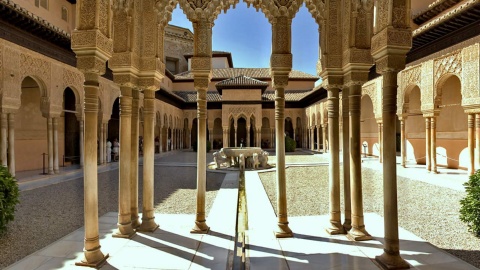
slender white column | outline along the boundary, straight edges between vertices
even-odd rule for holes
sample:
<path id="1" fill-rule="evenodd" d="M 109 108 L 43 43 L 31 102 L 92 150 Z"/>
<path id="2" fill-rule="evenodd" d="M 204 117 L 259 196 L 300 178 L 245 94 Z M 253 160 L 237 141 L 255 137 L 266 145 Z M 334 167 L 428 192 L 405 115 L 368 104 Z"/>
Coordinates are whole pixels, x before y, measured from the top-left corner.
<path id="1" fill-rule="evenodd" d="M 100 132 L 98 138 L 99 156 L 99 164 L 104 164 L 105 162 L 105 150 L 104 152 L 105 147 L 103 139 L 104 131 L 104 126 L 102 122 L 100 125 Z"/>
<path id="2" fill-rule="evenodd" d="M 58 141 L 58 119 L 57 117 L 53 117 L 52 119 L 53 131 L 53 169 L 55 174 L 58 174 L 59 172 L 59 160 Z"/>
<path id="3" fill-rule="evenodd" d="M 320 152 L 321 150 L 321 130 L 320 125 L 318 125 L 316 126 L 317 134 L 317 151 Z"/>
<path id="4" fill-rule="evenodd" d="M 469 172 L 472 176 L 475 172 L 475 168 L 474 149 L 475 145 L 474 141 L 475 125 L 475 115 L 473 114 L 468 114 L 468 148 L 470 161 L 469 168 Z"/>
<path id="5" fill-rule="evenodd" d="M 48 156 L 48 174 L 52 175 L 54 174 L 53 165 L 53 134 L 52 119 L 49 115 L 47 118 L 47 136 Z"/>
<path id="6" fill-rule="evenodd" d="M 343 161 L 343 174 L 344 196 L 344 208 L 345 206 L 343 228 L 348 232 L 351 228 L 351 204 L 350 173 L 350 153 L 349 132 L 350 128 L 349 117 L 349 87 L 344 87 L 342 91 L 342 135 L 343 153 L 342 157 Z"/>
<path id="7" fill-rule="evenodd" d="M 80 167 L 84 167 L 84 120 L 80 120 L 79 123 L 80 139 L 79 137 L 80 153 Z"/>
<path id="8" fill-rule="evenodd" d="M 246 141 L 246 145 L 244 146 L 249 147 L 250 147 L 250 127 L 247 127 Z"/>
<path id="9" fill-rule="evenodd" d="M 429 171 L 431 171 L 431 136 L 430 125 L 430 121 L 429 117 L 425 117 L 426 136 L 426 169 Z"/>
<path id="10" fill-rule="evenodd" d="M 97 148 L 98 95 L 99 89 L 98 79 L 99 74 L 85 74 L 86 79 L 84 83 L 85 98 L 84 103 L 85 139 L 84 148 L 84 199 L 84 220 L 85 224 L 84 249 L 85 263 L 92 263 L 101 262 L 109 256 L 104 256 L 100 249 L 98 215 L 98 193 Z M 80 120 L 81 134 L 83 135 L 83 120 Z M 83 142 L 83 137 L 81 137 L 81 142 Z"/>
<path id="11" fill-rule="evenodd" d="M 152 232 L 156 230 L 159 226 L 155 221 L 154 206 L 154 121 L 155 99 L 155 91 L 146 89 L 144 92 L 144 140 L 143 147 L 144 145 L 143 172 L 143 200 L 142 223 L 138 230 Z"/>
<path id="12" fill-rule="evenodd" d="M 119 206 L 118 221 L 117 225 L 118 229 L 113 235 L 113 237 L 129 238 L 133 236 L 135 233 L 132 226 L 131 217 L 131 184 L 130 180 L 131 174 L 131 122 L 132 100 L 132 88 L 127 86 L 120 86 L 121 93 L 120 100 L 120 142 L 119 165 Z"/>
<path id="13" fill-rule="evenodd" d="M 237 132 L 237 127 L 235 124 L 234 129 L 234 137 L 235 135 L 234 139 L 235 137 L 234 143 L 234 147 L 238 147 L 239 146 Z"/>
<path id="14" fill-rule="evenodd" d="M 352 207 L 351 211 L 352 223 L 352 228 L 348 233 L 347 237 L 352 240 L 357 241 L 369 240 L 372 239 L 371 235 L 366 231 L 364 222 L 363 207 L 362 181 L 361 166 L 361 148 L 360 127 L 361 105 L 361 85 L 355 83 L 350 86 L 349 99 L 350 133 L 350 171 L 351 197 Z M 330 129 L 335 128 L 330 123 Z M 332 139 L 329 135 L 329 139 L 332 140 Z M 332 153 L 335 150 L 331 149 Z"/>
<path id="15" fill-rule="evenodd" d="M 8 163 L 7 158 L 7 132 L 8 128 L 7 115 L 6 113 L 1 113 L 0 126 L 1 124 L 0 131 L 0 141 L 0 153 L 1 165 L 5 167 L 7 167 Z"/>
<path id="16" fill-rule="evenodd" d="M 15 122 L 13 113 L 9 113 L 8 116 L 8 165 L 9 171 L 13 177 L 14 175 L 15 177 L 15 140 L 14 135 L 15 137 L 15 131 L 14 122 Z"/>
<path id="17" fill-rule="evenodd" d="M 138 205 L 138 194 L 139 162 L 139 128 L 140 124 L 139 115 L 140 94 L 138 90 L 132 90 L 132 100 L 131 123 L 131 148 L 130 171 L 130 213 L 132 225 L 133 228 L 138 228 L 140 225 Z M 144 121 L 144 127 L 145 125 L 145 119 Z"/>
<path id="18" fill-rule="evenodd" d="M 315 146 L 314 133 L 314 126 L 310 126 L 310 150 L 313 150 L 311 151 L 315 150 Z"/>
<path id="19" fill-rule="evenodd" d="M 406 153 L 406 117 L 402 117 L 400 120 L 401 128 L 401 163 L 402 167 L 406 168 L 406 158 L 407 160 Z"/>
<path id="20" fill-rule="evenodd" d="M 430 119 L 431 137 L 431 168 L 433 173 L 438 173 L 437 169 L 436 154 L 436 128 L 435 117 L 431 117 Z"/>
<path id="21" fill-rule="evenodd" d="M 322 136 L 323 140 L 323 153 L 327 153 L 328 151 L 327 135 L 328 133 L 328 124 L 324 124 L 323 126 L 322 124 L 323 138 Z"/>
<path id="22" fill-rule="evenodd" d="M 344 229 L 341 222 L 340 195 L 340 171 L 339 148 L 339 88 L 331 86 L 328 89 L 328 123 L 330 127 L 329 132 L 330 163 L 329 164 L 329 201 L 330 223 L 327 229 L 327 232 L 332 235 L 345 233 Z"/>

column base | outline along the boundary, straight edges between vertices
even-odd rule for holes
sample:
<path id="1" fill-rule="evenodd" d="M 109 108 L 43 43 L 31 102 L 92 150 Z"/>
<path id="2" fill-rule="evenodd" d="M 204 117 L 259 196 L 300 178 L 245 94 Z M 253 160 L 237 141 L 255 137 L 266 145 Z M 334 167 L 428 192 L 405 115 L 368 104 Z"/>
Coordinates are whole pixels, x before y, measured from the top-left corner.
<path id="1" fill-rule="evenodd" d="M 398 254 L 393 255 L 386 252 L 385 251 L 382 255 L 378 256 L 375 257 L 375 261 L 384 269 L 388 270 L 403 269 L 409 269 L 410 265 Z"/>
<path id="2" fill-rule="evenodd" d="M 343 227 L 345 231 L 346 232 L 347 232 L 352 228 L 351 221 L 350 219 L 345 219 L 345 220 L 342 226 L 343 226 Z"/>
<path id="3" fill-rule="evenodd" d="M 335 235 L 344 234 L 346 233 L 343 226 L 342 226 L 341 222 L 331 221 L 330 220 L 330 224 L 328 228 L 326 228 L 326 232 L 331 235 Z"/>
<path id="4" fill-rule="evenodd" d="M 84 250 L 84 258 L 79 262 L 75 262 L 76 267 L 77 266 L 84 266 L 96 268 L 100 268 L 105 264 L 107 259 L 110 255 L 108 253 L 104 255 L 101 251 L 99 246 L 98 248 L 92 251 L 90 251 Z"/>
<path id="5" fill-rule="evenodd" d="M 159 226 L 156 222 L 155 224 L 155 219 L 154 217 L 152 218 L 142 218 L 142 222 L 140 226 L 137 229 L 137 231 L 144 232 L 153 232 L 159 228 Z"/>
<path id="6" fill-rule="evenodd" d="M 294 236 L 292 230 L 289 228 L 288 223 L 288 222 L 284 223 L 277 223 L 278 226 L 276 231 L 274 232 L 276 238 L 290 238 Z"/>
<path id="7" fill-rule="evenodd" d="M 141 223 L 139 219 L 138 214 L 137 216 L 133 217 L 135 216 L 132 216 L 131 225 L 133 229 L 136 229 L 141 226 Z"/>
<path id="8" fill-rule="evenodd" d="M 347 238 L 353 241 L 364 241 L 371 240 L 373 239 L 371 235 L 365 230 L 364 225 L 363 228 L 358 228 L 352 227 L 350 231 L 347 234 Z"/>
<path id="9" fill-rule="evenodd" d="M 210 228 L 206 223 L 206 221 L 195 221 L 195 225 L 194 226 L 190 231 L 190 233 L 199 234 L 206 234 L 208 233 Z"/>
<path id="10" fill-rule="evenodd" d="M 118 227 L 117 231 L 113 234 L 112 233 L 112 237 L 117 238 L 127 238 L 129 239 L 133 237 L 136 233 L 133 229 L 131 222 L 127 224 L 121 224 L 117 223 Z"/>

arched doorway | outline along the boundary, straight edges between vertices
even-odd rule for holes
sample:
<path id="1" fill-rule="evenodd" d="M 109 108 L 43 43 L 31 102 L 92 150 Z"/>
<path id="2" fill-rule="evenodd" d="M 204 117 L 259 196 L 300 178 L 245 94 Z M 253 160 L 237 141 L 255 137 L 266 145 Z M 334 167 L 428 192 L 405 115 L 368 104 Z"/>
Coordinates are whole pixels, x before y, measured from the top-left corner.
<path id="1" fill-rule="evenodd" d="M 65 161 L 74 164 L 80 164 L 80 130 L 77 118 L 76 103 L 76 99 L 75 94 L 71 88 L 65 88 L 63 95 L 63 103 L 64 125 L 64 153 Z"/>
<path id="2" fill-rule="evenodd" d="M 246 119 L 242 117 L 240 117 L 237 121 L 237 143 L 236 147 L 245 146 L 246 146 L 247 131 L 246 124 Z"/>

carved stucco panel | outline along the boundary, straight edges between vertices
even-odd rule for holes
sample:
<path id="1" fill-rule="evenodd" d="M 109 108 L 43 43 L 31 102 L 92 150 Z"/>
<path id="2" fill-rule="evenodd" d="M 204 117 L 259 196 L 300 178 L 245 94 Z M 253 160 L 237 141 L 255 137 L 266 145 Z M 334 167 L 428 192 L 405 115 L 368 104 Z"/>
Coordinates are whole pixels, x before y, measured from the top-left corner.
<path id="1" fill-rule="evenodd" d="M 480 95 L 479 90 L 480 92 L 480 44 L 477 43 L 471 46 L 464 48 L 461 53 L 462 57 L 463 67 L 461 75 L 461 84 L 462 101 L 463 105 L 469 105 L 473 103 L 468 102 L 467 104 L 466 100 L 471 100 L 479 97 Z M 477 101 L 478 104 L 478 98 Z"/>
<path id="2" fill-rule="evenodd" d="M 397 95 L 397 114 L 401 115 L 403 113 L 403 109 L 405 101 L 406 90 L 415 85 L 420 87 L 421 81 L 422 70 L 421 65 L 418 65 L 410 67 L 398 73 L 398 79 L 399 85 Z"/>
<path id="3" fill-rule="evenodd" d="M 362 86 L 362 96 L 368 95 L 366 96 L 370 97 L 371 101 L 374 106 L 373 108 L 375 117 L 377 117 L 377 100 L 380 101 L 381 99 L 382 98 L 378 99 L 377 90 L 379 81 L 380 80 L 376 79 L 368 82 Z M 383 77 L 379 77 L 380 79 Z"/>
<path id="4" fill-rule="evenodd" d="M 439 88 L 438 84 L 441 77 L 446 74 L 454 74 L 460 78 L 461 78 L 462 68 L 462 54 L 460 50 L 440 58 L 434 60 L 434 85 Z"/>
<path id="5" fill-rule="evenodd" d="M 433 60 L 422 63 L 422 67 L 422 72 L 421 70 L 422 78 L 420 87 L 421 95 L 421 108 L 422 112 L 428 112 L 433 111 L 433 106 L 434 102 L 433 98 L 434 86 L 434 61 Z"/>

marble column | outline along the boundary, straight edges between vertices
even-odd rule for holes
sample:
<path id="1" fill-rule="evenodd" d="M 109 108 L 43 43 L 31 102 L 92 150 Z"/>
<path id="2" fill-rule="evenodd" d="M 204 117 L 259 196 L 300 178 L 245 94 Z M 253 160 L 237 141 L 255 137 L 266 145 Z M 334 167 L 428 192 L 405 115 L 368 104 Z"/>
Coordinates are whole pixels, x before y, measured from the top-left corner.
<path id="1" fill-rule="evenodd" d="M 406 151 L 406 117 L 402 117 L 400 120 L 401 128 L 401 163 L 402 167 L 406 168 L 406 158 L 407 160 Z"/>
<path id="2" fill-rule="evenodd" d="M 436 117 L 431 117 L 430 120 L 431 140 L 431 169 L 433 173 L 438 173 L 437 169 L 436 154 Z"/>
<path id="3" fill-rule="evenodd" d="M 476 140 L 475 155 L 477 159 L 476 161 L 477 167 L 475 168 L 479 169 L 480 167 L 480 114 L 478 113 L 476 114 L 475 114 L 476 132 Z"/>
<path id="4" fill-rule="evenodd" d="M 154 123 L 155 101 L 155 91 L 146 89 L 144 91 L 144 129 L 143 136 L 144 134 L 143 175 L 143 202 L 142 221 L 141 226 L 137 229 L 140 231 L 154 232 L 159 226 L 155 221 L 154 204 L 154 132 Z"/>
<path id="5" fill-rule="evenodd" d="M 317 136 L 317 150 L 320 154 L 321 150 L 321 130 L 320 125 L 318 125 L 316 126 Z"/>
<path id="6" fill-rule="evenodd" d="M 9 171 L 12 176 L 15 176 L 15 137 L 14 139 L 15 134 L 15 130 L 14 126 L 15 120 L 14 116 L 16 116 L 12 113 L 9 113 L 8 116 L 8 167 Z"/>
<path id="7" fill-rule="evenodd" d="M 228 147 L 228 129 L 227 127 L 223 127 L 223 140 L 222 138 L 223 143 L 223 147 Z"/>
<path id="8" fill-rule="evenodd" d="M 104 256 L 100 249 L 99 234 L 98 211 L 98 185 L 97 154 L 98 104 L 99 84 L 98 80 L 99 74 L 90 74 L 86 73 L 84 85 L 85 96 L 84 101 L 84 119 L 80 121 L 81 131 L 83 131 L 83 120 L 85 126 L 84 137 L 85 135 L 84 146 L 84 221 L 85 222 L 84 229 L 85 233 L 84 240 L 84 248 L 85 264 L 92 263 L 101 262 L 109 256 Z"/>
<path id="9" fill-rule="evenodd" d="M 342 91 L 342 136 L 343 152 L 342 156 L 343 162 L 343 174 L 344 196 L 344 208 L 345 206 L 343 228 L 348 232 L 351 228 L 351 200 L 350 177 L 350 167 L 349 128 L 349 91 L 348 87 L 344 87 Z"/>
<path id="10" fill-rule="evenodd" d="M 131 119 L 131 143 L 130 170 L 130 209 L 131 223 L 133 228 L 138 228 L 141 223 L 139 219 L 138 200 L 138 194 L 139 164 L 139 133 L 140 121 L 139 117 L 140 97 L 140 90 L 132 90 L 132 96 Z M 145 125 L 145 118 L 144 120 L 144 127 Z"/>
<path id="11" fill-rule="evenodd" d="M 358 241 L 371 240 L 372 238 L 370 234 L 366 231 L 364 222 L 363 207 L 362 181 L 361 166 L 361 144 L 360 131 L 361 103 L 361 92 L 362 88 L 360 84 L 354 82 L 349 89 L 349 107 L 350 139 L 350 182 L 352 207 L 351 211 L 352 227 L 347 236 L 350 240 Z M 330 128 L 334 128 L 335 127 L 329 124 Z"/>
<path id="12" fill-rule="evenodd" d="M 328 129 L 328 124 L 325 124 L 323 125 L 322 126 L 323 137 L 322 135 L 323 142 L 323 153 L 327 153 L 328 151 L 327 133 Z"/>
<path id="13" fill-rule="evenodd" d="M 328 94 L 328 99 L 327 108 L 328 112 L 329 138 L 330 157 L 329 170 L 329 203 L 330 223 L 326 230 L 331 235 L 346 233 L 345 232 L 341 222 L 340 195 L 340 171 L 339 148 L 339 88 L 334 86 L 327 86 Z"/>
<path id="14" fill-rule="evenodd" d="M 427 171 L 431 171 L 431 136 L 430 125 L 430 121 L 429 117 L 425 117 L 425 124 L 426 132 L 425 136 L 426 140 L 425 139 L 426 147 L 426 167 Z"/>
<path id="15" fill-rule="evenodd" d="M 80 167 L 84 167 L 84 120 L 82 119 L 83 120 L 79 120 L 79 128 L 80 134 L 79 138 L 80 152 Z"/>
<path id="16" fill-rule="evenodd" d="M 310 137 L 311 145 L 310 150 L 314 151 L 315 149 L 315 143 L 314 130 L 315 132 L 314 127 L 316 126 L 311 126 L 310 129 Z"/>
<path id="17" fill-rule="evenodd" d="M 130 179 L 131 175 L 131 129 L 132 123 L 131 119 L 132 113 L 132 87 L 126 86 L 120 86 L 121 93 L 120 100 L 120 142 L 119 165 L 119 206 L 118 221 L 117 225 L 118 229 L 113 235 L 113 237 L 130 238 L 135 234 L 132 226 L 131 217 L 131 183 Z"/>
<path id="18" fill-rule="evenodd" d="M 469 164 L 469 174 L 472 175 L 475 173 L 475 165 L 474 150 L 475 144 L 474 140 L 475 130 L 475 115 L 470 113 L 468 115 L 468 148 L 470 161 Z"/>
<path id="19" fill-rule="evenodd" d="M 159 153 L 163 153 L 164 152 L 163 143 L 163 128 L 161 124 L 160 123 L 159 130 L 159 136 L 158 134 L 159 142 Z"/>
<path id="20" fill-rule="evenodd" d="M 396 152 L 396 119 L 397 85 L 397 71 L 383 71 L 383 111 L 382 116 L 384 127 L 383 132 L 384 152 L 383 173 L 384 179 L 383 183 L 384 201 L 384 225 L 385 229 L 384 238 L 384 253 L 380 256 L 375 259 L 383 265 L 389 266 L 388 269 L 406 269 L 410 266 L 400 256 L 398 225 L 397 187 Z"/>
<path id="21" fill-rule="evenodd" d="M 1 165 L 5 167 L 7 167 L 8 164 L 7 159 L 7 132 L 8 128 L 7 115 L 6 113 L 1 113 L 0 126 L 1 124 L 0 133 L 0 153 Z"/>
<path id="22" fill-rule="evenodd" d="M 250 147 L 250 127 L 247 127 L 246 141 L 246 145 L 244 146 L 249 147 Z"/>
<path id="23" fill-rule="evenodd" d="M 58 141 L 58 117 L 54 117 L 52 118 L 53 136 L 53 169 L 55 174 L 58 174 L 59 172 L 59 160 Z"/>
<path id="24" fill-rule="evenodd" d="M 206 132 L 207 110 L 207 93 L 209 77 L 204 79 L 207 83 L 202 83 L 200 78 L 193 82 L 197 91 L 197 199 L 196 216 L 194 228 L 191 231 L 191 233 L 197 233 L 206 234 L 210 229 L 206 222 L 205 204 L 206 182 Z M 210 32 L 211 34 L 211 27 Z"/>
<path id="25" fill-rule="evenodd" d="M 237 135 L 237 127 L 235 124 L 234 129 L 234 146 L 232 147 L 238 147 L 239 145 Z"/>
<path id="26" fill-rule="evenodd" d="M 104 164 L 105 162 L 104 148 L 105 149 L 103 138 L 104 131 L 104 127 L 103 123 L 100 123 L 100 130 L 98 138 L 99 160 L 99 164 Z"/>
<path id="27" fill-rule="evenodd" d="M 378 129 L 378 133 L 379 151 L 379 162 L 382 163 L 383 161 L 383 149 L 382 132 L 382 123 L 380 120 L 378 123 L 377 121 Z"/>
<path id="28" fill-rule="evenodd" d="M 52 118 L 49 116 L 47 116 L 47 135 L 48 163 L 48 174 L 52 175 L 54 174 L 53 165 L 53 135 Z"/>

